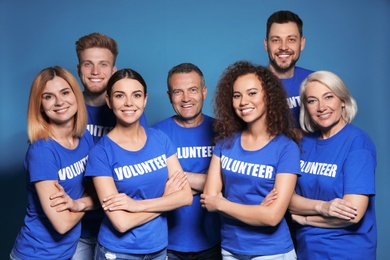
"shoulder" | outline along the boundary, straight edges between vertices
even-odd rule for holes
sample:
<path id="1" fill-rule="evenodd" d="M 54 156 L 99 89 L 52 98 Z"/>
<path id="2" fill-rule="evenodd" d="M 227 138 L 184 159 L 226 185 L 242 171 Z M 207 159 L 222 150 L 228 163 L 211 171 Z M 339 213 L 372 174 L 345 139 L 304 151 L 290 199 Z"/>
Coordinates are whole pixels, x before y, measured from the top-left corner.
<path id="1" fill-rule="evenodd" d="M 305 78 L 309 75 L 314 72 L 313 70 L 309 70 L 301 67 L 295 67 L 295 71 L 294 75 L 297 77 Z"/>
<path id="2" fill-rule="evenodd" d="M 85 142 L 91 147 L 95 146 L 94 145 L 94 141 L 92 136 L 88 130 L 85 130 L 84 134 L 82 134 L 84 135 L 80 137 L 80 141 L 84 141 Z"/>
<path id="3" fill-rule="evenodd" d="M 162 130 L 159 128 L 149 127 L 151 128 L 148 127 L 144 128 L 148 139 L 154 139 L 159 140 L 168 139 L 168 137 L 166 133 Z"/>
<path id="4" fill-rule="evenodd" d="M 283 134 L 280 134 L 274 138 L 274 143 L 275 141 L 278 147 L 283 147 L 285 149 L 294 149 L 299 150 L 298 144 L 295 142 L 290 138 Z"/>
<path id="5" fill-rule="evenodd" d="M 345 134 L 352 144 L 351 147 L 353 149 L 364 149 L 375 150 L 375 145 L 371 138 L 370 137 L 365 131 L 354 125 L 350 124 L 349 123 L 346 127 L 346 132 Z"/>
<path id="6" fill-rule="evenodd" d="M 55 150 L 55 141 L 49 138 L 48 140 L 43 139 L 39 139 L 36 141 L 30 144 L 28 150 L 29 152 L 36 151 L 51 150 Z"/>
<path id="7" fill-rule="evenodd" d="M 203 114 L 204 118 L 204 119 L 203 123 L 209 125 L 213 125 L 213 124 L 215 120 L 215 119 L 207 115 Z"/>
<path id="8" fill-rule="evenodd" d="M 169 117 L 165 119 L 158 122 L 152 126 L 152 128 L 157 129 L 166 129 L 168 127 L 174 125 L 172 124 L 176 124 L 175 123 L 172 115 L 171 117 Z"/>

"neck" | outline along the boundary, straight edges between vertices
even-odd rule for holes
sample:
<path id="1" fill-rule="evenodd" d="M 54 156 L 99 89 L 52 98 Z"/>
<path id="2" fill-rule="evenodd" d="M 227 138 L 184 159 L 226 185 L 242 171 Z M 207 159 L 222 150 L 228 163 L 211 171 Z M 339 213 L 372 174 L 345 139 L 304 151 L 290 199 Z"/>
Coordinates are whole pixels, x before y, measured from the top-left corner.
<path id="1" fill-rule="evenodd" d="M 285 70 L 277 68 L 271 64 L 267 67 L 280 79 L 285 79 L 292 78 L 294 75 L 295 70 L 295 66 L 292 67 Z"/>
<path id="2" fill-rule="evenodd" d="M 328 129 L 321 129 L 321 133 L 320 138 L 323 139 L 327 139 L 335 135 L 344 128 L 344 127 L 347 123 L 342 119 L 340 119 L 339 123 Z"/>
<path id="3" fill-rule="evenodd" d="M 52 125 L 52 137 L 50 137 L 63 146 L 69 149 L 74 149 L 77 145 L 77 138 L 73 136 L 73 124 L 71 125 L 62 126 Z"/>
<path id="4" fill-rule="evenodd" d="M 179 125 L 185 128 L 193 128 L 198 126 L 203 122 L 204 118 L 203 114 L 199 114 L 199 115 L 192 119 L 185 119 L 179 116 L 178 115 L 174 116 L 174 121 Z"/>
<path id="5" fill-rule="evenodd" d="M 96 94 L 84 91 L 84 97 L 85 103 L 91 106 L 101 106 L 105 104 L 106 104 L 106 102 L 105 98 L 106 92 L 100 93 L 102 94 Z"/>

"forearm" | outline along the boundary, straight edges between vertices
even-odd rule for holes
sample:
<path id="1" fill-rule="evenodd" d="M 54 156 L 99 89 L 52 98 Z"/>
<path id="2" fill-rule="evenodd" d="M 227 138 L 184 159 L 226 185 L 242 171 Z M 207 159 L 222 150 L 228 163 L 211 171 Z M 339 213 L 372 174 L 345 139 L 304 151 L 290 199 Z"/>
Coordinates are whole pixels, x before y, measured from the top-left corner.
<path id="1" fill-rule="evenodd" d="M 137 208 L 138 208 L 137 212 L 163 212 L 168 211 L 184 206 L 191 205 L 193 197 L 191 190 L 187 183 L 183 189 L 158 198 L 143 200 L 137 201 L 138 205 Z"/>
<path id="2" fill-rule="evenodd" d="M 252 226 L 275 226 L 279 224 L 284 216 L 285 210 L 281 210 L 276 207 L 270 206 L 267 207 L 259 205 L 246 205 L 235 203 L 225 199 L 222 199 L 217 207 L 217 211 L 222 214 L 238 220 Z"/>
<path id="3" fill-rule="evenodd" d="M 345 220 L 333 217 L 326 217 L 318 215 L 312 216 L 294 216 L 293 214 L 293 220 L 297 222 L 302 225 L 309 226 L 325 228 L 340 228 L 347 227 L 354 224 L 352 221 Z"/>
<path id="4" fill-rule="evenodd" d="M 75 201 L 78 203 L 78 210 L 76 211 L 81 212 L 93 210 L 99 207 L 99 203 L 96 197 L 95 199 L 90 196 L 85 196 Z"/>
<path id="5" fill-rule="evenodd" d="M 59 212 L 55 212 L 58 214 L 56 215 L 52 215 L 52 218 L 48 218 L 56 231 L 61 234 L 64 234 L 74 227 L 74 226 L 80 222 L 85 213 L 86 212 L 71 212 L 67 210 L 68 211 Z"/>
<path id="6" fill-rule="evenodd" d="M 187 176 L 187 179 L 192 190 L 193 190 L 193 195 L 195 192 L 195 194 L 199 193 L 203 191 L 207 176 L 206 174 L 196 173 L 190 172 L 186 172 Z"/>
<path id="7" fill-rule="evenodd" d="M 303 197 L 295 193 L 294 193 L 290 202 L 289 207 L 289 211 L 293 214 L 301 215 L 305 216 L 312 215 L 316 215 L 320 214 L 318 210 L 319 204 L 322 202 L 318 200 L 314 200 Z"/>
<path id="8" fill-rule="evenodd" d="M 143 212 L 137 213 L 125 211 L 117 211 L 109 212 L 111 211 L 106 211 L 106 213 L 109 218 L 115 229 L 122 233 L 127 232 L 127 231 L 136 227 L 144 224 L 154 219 L 160 215 L 160 213 L 147 213 Z"/>

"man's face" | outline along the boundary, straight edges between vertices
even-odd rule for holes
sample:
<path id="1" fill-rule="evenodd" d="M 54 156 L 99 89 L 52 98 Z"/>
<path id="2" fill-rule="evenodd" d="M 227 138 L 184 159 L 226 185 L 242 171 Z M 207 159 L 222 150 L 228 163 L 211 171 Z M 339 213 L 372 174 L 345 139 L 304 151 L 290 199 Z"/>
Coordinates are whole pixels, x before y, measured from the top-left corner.
<path id="1" fill-rule="evenodd" d="M 296 23 L 290 22 L 281 24 L 277 23 L 273 23 L 269 31 L 268 40 L 267 37 L 264 41 L 265 49 L 268 53 L 271 69 L 277 72 L 285 72 L 293 68 L 298 60 L 300 56 L 300 52 L 304 49 L 305 43 L 305 39 L 302 35 L 301 37 Z"/>
<path id="2" fill-rule="evenodd" d="M 90 94 L 99 95 L 105 93 L 108 81 L 112 74 L 116 71 L 116 67 L 114 65 L 114 58 L 112 53 L 108 49 L 102 48 L 97 48 L 93 47 L 95 48 L 90 48 L 83 51 L 80 56 L 80 62 L 77 66 L 78 73 L 85 92 L 89 92 Z"/>
<path id="3" fill-rule="evenodd" d="M 178 116 L 178 119 L 181 121 L 182 125 L 197 125 L 201 123 L 203 119 L 202 115 L 202 111 L 203 103 L 206 98 L 207 92 L 207 87 L 202 85 L 202 81 L 199 75 L 194 71 L 188 73 L 176 73 L 172 75 L 169 81 L 170 89 L 168 92 L 168 95 L 172 104 L 173 108 Z"/>

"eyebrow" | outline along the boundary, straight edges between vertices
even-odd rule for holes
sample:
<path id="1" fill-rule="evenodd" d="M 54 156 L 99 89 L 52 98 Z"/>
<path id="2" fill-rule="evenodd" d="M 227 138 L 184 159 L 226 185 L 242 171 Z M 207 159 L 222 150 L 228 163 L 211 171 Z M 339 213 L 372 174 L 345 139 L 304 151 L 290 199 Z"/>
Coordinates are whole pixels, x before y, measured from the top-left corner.
<path id="1" fill-rule="evenodd" d="M 66 90 L 70 90 L 73 91 L 70 87 L 66 87 L 62 89 L 61 88 L 59 92 L 62 92 Z M 42 95 L 47 94 L 54 94 L 54 92 L 43 92 Z"/>

